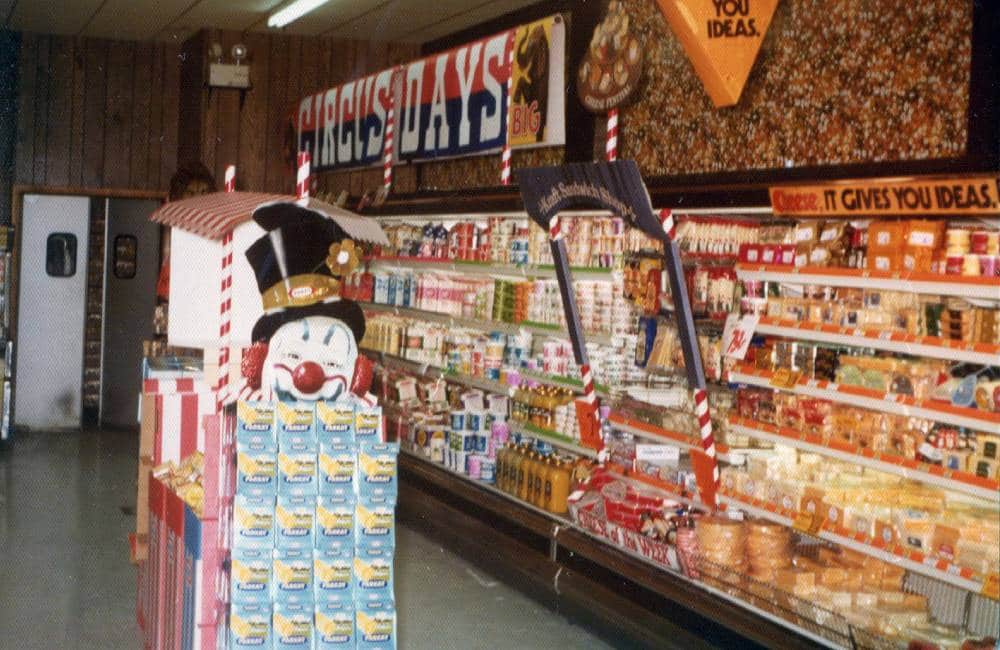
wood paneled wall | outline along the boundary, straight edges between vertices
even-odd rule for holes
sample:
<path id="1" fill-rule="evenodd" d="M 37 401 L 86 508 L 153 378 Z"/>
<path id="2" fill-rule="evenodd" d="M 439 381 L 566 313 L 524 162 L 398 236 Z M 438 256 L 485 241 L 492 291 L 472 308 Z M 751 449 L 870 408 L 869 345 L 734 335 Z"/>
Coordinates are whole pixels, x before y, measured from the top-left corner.
<path id="1" fill-rule="evenodd" d="M 18 111 L 15 160 L 15 182 L 22 184 L 102 188 L 166 189 L 176 168 L 178 140 L 178 100 L 180 88 L 180 47 L 166 44 L 116 41 L 22 33 L 18 67 Z"/>
<path id="2" fill-rule="evenodd" d="M 418 46 L 253 33 L 246 34 L 230 31 L 204 30 L 184 44 L 183 51 L 184 65 L 180 112 L 180 160 L 201 159 L 220 181 L 228 163 L 237 165 L 237 185 L 239 189 L 292 193 L 294 189 L 293 157 L 294 145 L 289 138 L 290 118 L 302 97 L 320 90 L 419 56 Z M 248 47 L 252 88 L 241 97 L 240 91 L 229 89 L 208 89 L 205 84 L 211 43 L 219 43 L 227 57 L 233 45 L 241 42 Z"/>

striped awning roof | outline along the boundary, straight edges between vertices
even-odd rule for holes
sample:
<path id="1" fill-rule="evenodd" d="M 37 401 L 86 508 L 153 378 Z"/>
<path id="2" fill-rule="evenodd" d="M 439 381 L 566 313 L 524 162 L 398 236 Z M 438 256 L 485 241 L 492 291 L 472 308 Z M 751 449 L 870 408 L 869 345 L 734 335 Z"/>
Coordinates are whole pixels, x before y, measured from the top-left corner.
<path id="1" fill-rule="evenodd" d="M 378 244 L 389 244 L 386 236 L 376 221 L 314 198 L 301 202 L 291 195 L 248 192 L 219 192 L 166 203 L 150 216 L 152 221 L 187 231 L 211 239 L 221 239 L 223 235 L 251 218 L 255 209 L 262 205 L 278 202 L 294 202 L 321 213 L 336 222 L 351 238 Z"/>

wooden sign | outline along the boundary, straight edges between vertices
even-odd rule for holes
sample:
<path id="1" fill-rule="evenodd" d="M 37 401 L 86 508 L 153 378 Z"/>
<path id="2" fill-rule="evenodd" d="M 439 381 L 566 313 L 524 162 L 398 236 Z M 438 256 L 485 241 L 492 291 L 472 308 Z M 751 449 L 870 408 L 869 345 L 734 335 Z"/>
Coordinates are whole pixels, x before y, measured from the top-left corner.
<path id="1" fill-rule="evenodd" d="M 660 8 L 691 61 L 708 94 L 716 107 L 735 105 L 738 101 L 777 6 L 778 0 L 657 0 Z"/>
<path id="2" fill-rule="evenodd" d="M 838 182 L 821 185 L 772 187 L 769 191 L 773 213 L 777 215 L 798 216 L 885 216 L 930 215 L 1000 215 L 1000 195 L 996 176 L 977 176 L 975 177 L 916 180 L 876 180 Z"/>

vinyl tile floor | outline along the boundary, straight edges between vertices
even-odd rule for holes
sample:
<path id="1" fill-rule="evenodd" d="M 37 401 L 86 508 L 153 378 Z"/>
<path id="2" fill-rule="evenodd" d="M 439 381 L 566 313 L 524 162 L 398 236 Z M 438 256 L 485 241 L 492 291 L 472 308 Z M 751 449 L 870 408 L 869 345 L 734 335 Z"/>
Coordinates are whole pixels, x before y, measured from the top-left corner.
<path id="1" fill-rule="evenodd" d="M 0 450 L 0 648 L 39 649 L 65 648 L 102 650 L 141 647 L 135 616 L 136 573 L 129 561 L 128 533 L 134 529 L 137 434 L 111 431 L 85 431 L 77 433 L 35 433 L 21 435 Z M 396 587 L 399 627 L 399 648 L 412 650 L 570 648 L 604 649 L 612 647 L 582 627 L 492 577 L 414 530 L 400 526 L 397 533 Z"/>

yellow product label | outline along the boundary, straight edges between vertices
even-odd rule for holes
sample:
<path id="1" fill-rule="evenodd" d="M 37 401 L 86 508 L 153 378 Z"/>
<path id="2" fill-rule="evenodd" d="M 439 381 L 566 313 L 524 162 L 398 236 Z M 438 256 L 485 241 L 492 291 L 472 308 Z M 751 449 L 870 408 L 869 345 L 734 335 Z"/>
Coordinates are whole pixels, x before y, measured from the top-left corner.
<path id="1" fill-rule="evenodd" d="M 358 631 L 361 636 L 360 641 L 372 643 L 373 642 L 386 641 L 390 639 L 392 635 L 394 624 L 394 614 L 391 612 L 375 612 L 371 614 L 358 610 L 356 617 Z"/>
<path id="2" fill-rule="evenodd" d="M 279 452 L 278 457 L 278 465 L 282 475 L 282 482 L 293 484 L 308 484 L 314 482 L 316 470 L 316 459 L 315 455 L 308 453 L 291 453 Z"/>
<path id="3" fill-rule="evenodd" d="M 353 405 L 348 405 L 337 403 L 330 404 L 323 402 L 317 402 L 316 407 L 316 416 L 321 429 L 325 432 L 341 434 L 347 433 L 353 430 L 355 422 L 355 413 Z"/>
<path id="4" fill-rule="evenodd" d="M 266 452 L 258 453 L 243 451 L 239 451 L 237 455 L 238 471 L 244 476 L 246 481 L 260 483 L 273 481 L 276 474 L 276 464 L 274 455 Z"/>
<path id="5" fill-rule="evenodd" d="M 358 503 L 356 512 L 359 527 L 364 535 L 375 536 L 381 536 L 388 535 L 393 531 L 394 517 L 394 511 L 388 507 L 380 506 L 375 506 L 370 509 L 361 503 Z"/>
<path id="6" fill-rule="evenodd" d="M 233 509 L 234 527 L 234 546 L 239 547 L 250 547 L 271 546 L 274 523 L 274 509 L 273 498 L 248 498 L 238 495 Z"/>
<path id="7" fill-rule="evenodd" d="M 287 505 L 279 502 L 275 514 L 278 526 L 283 535 L 294 534 L 295 531 L 308 531 L 312 529 L 314 512 L 311 508 L 297 504 Z"/>
<path id="8" fill-rule="evenodd" d="M 249 403 L 241 400 L 237 404 L 237 413 L 239 426 L 248 432 L 261 431 L 267 431 L 273 427 L 275 411 L 272 404 L 267 402 L 261 402 Z"/>
<path id="9" fill-rule="evenodd" d="M 361 468 L 363 479 L 366 483 L 386 484 L 391 482 L 395 476 L 397 464 L 394 456 L 389 454 L 370 454 L 363 451 L 358 454 L 359 467 Z"/>
<path id="10" fill-rule="evenodd" d="M 329 483 L 351 483 L 353 480 L 355 464 L 354 456 L 350 453 L 349 449 L 345 451 L 337 451 L 321 448 L 319 456 L 319 467 L 324 482 Z"/>
<path id="11" fill-rule="evenodd" d="M 368 438 L 373 437 L 380 438 L 381 428 L 381 407 L 374 407 L 369 409 L 359 409 L 355 411 L 355 433 L 358 438 Z"/>
<path id="12" fill-rule="evenodd" d="M 271 628 L 271 620 L 269 608 L 265 607 L 234 604 L 231 611 L 229 626 L 231 637 L 230 647 L 241 648 L 268 647 Z"/>
<path id="13" fill-rule="evenodd" d="M 278 423 L 285 431 L 294 432 L 299 432 L 306 431 L 313 426 L 314 414 L 312 405 L 298 404 L 290 404 L 282 402 L 277 402 L 277 419 Z"/>

